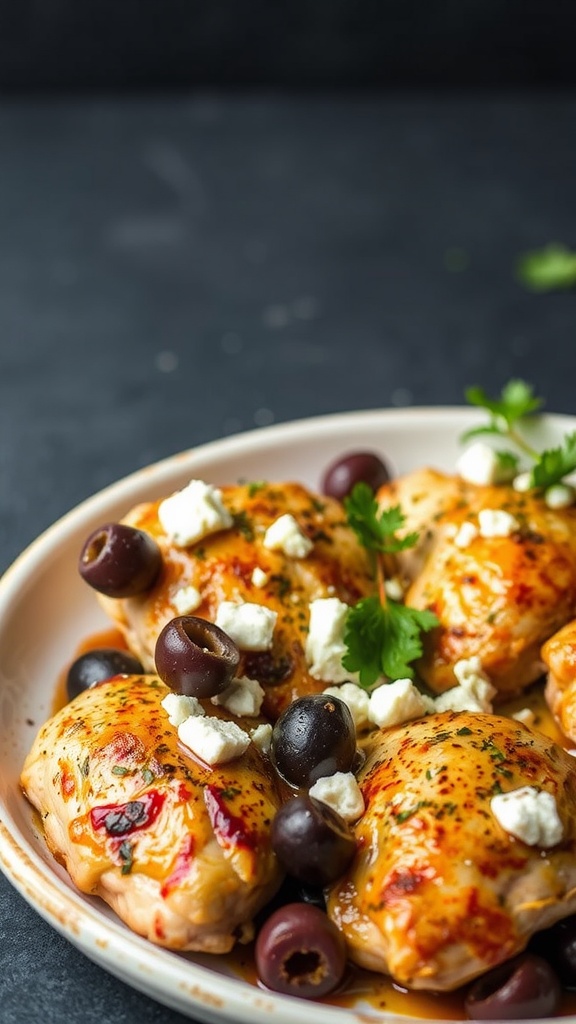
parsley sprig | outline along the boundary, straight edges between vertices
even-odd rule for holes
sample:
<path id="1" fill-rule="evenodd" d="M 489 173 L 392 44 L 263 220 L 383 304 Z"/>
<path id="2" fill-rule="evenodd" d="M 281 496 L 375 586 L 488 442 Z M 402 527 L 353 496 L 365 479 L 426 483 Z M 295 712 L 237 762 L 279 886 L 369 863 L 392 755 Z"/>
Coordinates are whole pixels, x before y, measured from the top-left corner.
<path id="1" fill-rule="evenodd" d="M 344 503 L 349 523 L 361 543 L 371 554 L 379 594 L 360 600 L 348 613 L 344 636 L 347 652 L 341 662 L 348 671 L 358 673 L 361 687 L 369 688 L 383 675 L 390 679 L 413 678 L 414 671 L 410 664 L 422 654 L 421 633 L 429 630 L 438 624 L 437 617 L 430 611 L 411 608 L 387 597 L 385 589 L 386 571 L 391 555 L 414 546 L 418 539 L 418 533 L 396 535 L 406 520 L 398 505 L 381 511 L 373 492 L 366 483 L 357 483 Z"/>
<path id="2" fill-rule="evenodd" d="M 532 386 L 521 380 L 511 380 L 503 388 L 499 398 L 491 399 L 481 387 L 469 387 L 465 393 L 467 402 L 488 412 L 489 422 L 466 431 L 462 436 L 463 441 L 482 435 L 495 435 L 511 443 L 533 463 L 530 469 L 530 486 L 541 491 L 562 481 L 565 477 L 576 469 L 576 431 L 566 435 L 559 447 L 539 452 L 528 443 L 521 431 L 527 420 L 541 409 L 544 401 L 535 395 Z M 510 466 L 511 474 L 518 468 L 519 454 L 506 450 L 497 453 L 502 464 Z"/>

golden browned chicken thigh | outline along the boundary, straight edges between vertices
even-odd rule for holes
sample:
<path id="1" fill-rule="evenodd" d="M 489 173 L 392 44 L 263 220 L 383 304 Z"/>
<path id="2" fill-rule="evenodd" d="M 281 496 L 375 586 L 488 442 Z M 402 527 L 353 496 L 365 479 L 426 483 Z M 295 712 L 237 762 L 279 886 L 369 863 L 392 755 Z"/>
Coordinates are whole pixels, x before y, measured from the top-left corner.
<path id="1" fill-rule="evenodd" d="M 351 958 L 361 966 L 391 975 L 396 982 L 408 988 L 441 991 L 454 989 L 524 949 L 531 934 L 576 911 L 576 776 L 573 759 L 551 740 L 508 718 L 482 714 L 445 712 L 376 734 L 369 739 L 367 760 L 358 777 L 367 809 L 354 829 L 359 849 L 348 871 L 329 893 L 328 913 L 345 935 Z M 523 839 L 505 828 L 493 802 L 504 794 L 514 794 L 513 803 L 520 808 L 514 828 L 522 830 Z M 529 786 L 527 798 L 516 793 Z"/>
<path id="2" fill-rule="evenodd" d="M 423 468 L 383 486 L 377 495 L 382 508 L 399 504 L 406 517 L 406 531 L 419 531 L 419 544 L 398 556 L 398 570 L 408 585 L 404 600 L 409 606 L 431 609 L 439 618 L 439 627 L 423 637 L 424 655 L 417 667 L 421 676 L 436 693 L 454 686 L 454 665 L 460 659 L 477 656 L 501 698 L 514 695 L 541 676 L 544 670 L 540 646 L 557 630 L 576 614 L 576 506 L 553 511 L 535 492 L 519 493 L 510 485 L 476 486 L 454 476 Z"/>
<path id="3" fill-rule="evenodd" d="M 375 587 L 368 559 L 348 524 L 341 504 L 330 498 L 316 496 L 297 483 L 272 484 L 255 483 L 220 488 L 223 505 L 231 517 L 230 525 L 191 543 L 177 543 L 168 536 L 159 517 L 159 501 L 138 505 L 122 521 L 152 535 L 162 550 L 163 568 L 153 588 L 143 595 L 119 600 L 100 596 L 103 607 L 125 635 L 129 646 L 140 658 L 146 670 L 155 671 L 154 654 L 156 640 L 165 623 L 179 613 L 179 597 L 189 588 L 198 593 L 192 614 L 216 622 L 221 602 L 248 603 L 264 606 L 277 615 L 271 643 L 267 649 L 242 651 L 238 673 L 257 680 L 265 690 L 263 713 L 274 719 L 296 697 L 324 689 L 333 679 L 312 675 L 305 651 L 309 622 L 309 602 L 321 598 L 336 597 L 346 604 L 354 604 Z M 267 530 L 281 517 L 290 514 L 303 538 L 296 535 L 296 553 L 287 553 L 286 547 L 268 544 Z"/>
<path id="4" fill-rule="evenodd" d="M 281 873 L 270 844 L 270 825 L 279 804 L 269 764 L 252 742 L 241 756 L 211 768 L 185 753 L 161 703 L 169 689 L 155 676 L 118 677 L 85 691 L 42 727 L 27 758 L 20 778 L 25 794 L 40 813 L 48 845 L 81 891 L 102 897 L 133 930 L 163 947 L 218 953 L 230 951 L 236 940 L 250 939 L 252 918 L 280 885 Z M 206 702 L 206 713 L 223 718 L 229 717 Z"/>
<path id="5" fill-rule="evenodd" d="M 544 645 L 542 649 L 543 660 L 548 670 L 545 692 L 546 701 L 566 737 L 576 743 L 576 620 L 572 620 L 550 638 Z"/>

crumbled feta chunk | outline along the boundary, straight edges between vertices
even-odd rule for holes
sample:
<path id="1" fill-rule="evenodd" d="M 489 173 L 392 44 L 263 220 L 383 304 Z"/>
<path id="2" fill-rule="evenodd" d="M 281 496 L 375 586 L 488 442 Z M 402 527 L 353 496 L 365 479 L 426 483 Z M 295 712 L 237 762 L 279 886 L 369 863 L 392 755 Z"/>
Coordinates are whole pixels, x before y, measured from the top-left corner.
<path id="1" fill-rule="evenodd" d="M 351 679 L 351 674 L 342 667 L 342 657 L 348 652 L 343 640 L 346 618 L 350 607 L 336 597 L 317 599 L 309 603 L 309 629 L 305 646 L 305 655 L 310 674 L 315 678 L 327 682 L 339 683 Z"/>
<path id="2" fill-rule="evenodd" d="M 304 558 L 312 551 L 313 543 L 300 528 L 294 516 L 290 512 L 282 515 L 271 524 L 266 531 L 263 542 L 264 546 L 270 550 L 282 550 L 288 557 L 299 558 Z"/>
<path id="3" fill-rule="evenodd" d="M 250 742 L 248 734 L 235 723 L 209 717 L 191 716 L 178 726 L 178 735 L 182 743 L 186 746 L 204 762 L 211 765 L 225 763 L 241 755 L 247 748 Z"/>
<path id="4" fill-rule="evenodd" d="M 189 716 L 203 716 L 205 712 L 201 704 L 195 697 L 178 694 L 170 692 L 161 700 L 161 705 L 167 713 L 170 724 L 175 727 L 180 726 Z"/>
<path id="5" fill-rule="evenodd" d="M 336 697 L 343 701 L 348 707 L 352 715 L 357 733 L 369 724 L 369 719 L 368 715 L 370 698 L 368 693 L 360 686 L 352 682 L 345 682 L 343 684 L 326 688 L 323 692 L 328 695 Z"/>
<path id="6" fill-rule="evenodd" d="M 513 515 L 504 510 L 496 509 L 482 509 L 478 514 L 480 533 L 483 538 L 504 537 L 509 536 L 519 529 L 519 522 Z"/>
<path id="7" fill-rule="evenodd" d="M 548 507 L 553 510 L 562 509 L 569 507 L 574 503 L 576 494 L 575 490 L 572 486 L 560 483 L 549 487 L 545 490 L 544 498 L 545 502 Z"/>
<path id="8" fill-rule="evenodd" d="M 484 442 L 478 441 L 469 446 L 458 459 L 456 465 L 457 471 L 462 478 L 468 482 L 480 486 L 504 482 L 510 478 L 510 474 L 503 466 L 496 451 Z"/>
<path id="9" fill-rule="evenodd" d="M 468 659 L 460 659 L 454 666 L 454 672 L 458 685 L 446 691 L 434 699 L 434 708 L 436 712 L 440 712 L 450 710 L 492 713 L 492 699 L 496 693 L 496 689 L 483 671 L 479 656 L 474 656 Z"/>
<path id="10" fill-rule="evenodd" d="M 220 490 L 202 480 L 192 479 L 187 486 L 162 501 L 158 508 L 158 516 L 163 529 L 174 544 L 181 547 L 185 547 L 215 532 L 229 528 L 233 525 L 233 518 L 222 502 L 222 495 Z"/>
<path id="11" fill-rule="evenodd" d="M 271 747 L 273 730 L 272 725 L 268 723 L 264 723 L 259 725 L 250 731 L 250 738 L 255 745 L 262 753 L 267 754 L 269 753 Z"/>
<path id="12" fill-rule="evenodd" d="M 247 677 L 240 677 L 233 680 L 229 686 L 223 691 L 211 698 L 212 704 L 224 706 L 231 714 L 238 716 L 254 717 L 259 714 L 265 694 L 258 681 Z"/>
<path id="13" fill-rule="evenodd" d="M 507 832 L 528 845 L 546 848 L 553 846 L 560 842 L 563 836 L 563 826 L 559 816 L 555 799 L 552 793 L 530 786 L 525 786 L 515 790 L 494 796 L 491 800 L 491 810 L 502 828 Z"/>
<path id="14" fill-rule="evenodd" d="M 384 586 L 386 595 L 391 601 L 402 602 L 404 595 L 404 589 L 400 580 L 396 577 L 393 577 L 385 581 Z"/>
<path id="15" fill-rule="evenodd" d="M 368 719 L 380 728 L 388 728 L 423 716 L 428 710 L 426 702 L 412 680 L 406 678 L 383 684 L 377 687 L 369 697 Z"/>
<path id="16" fill-rule="evenodd" d="M 265 586 L 269 579 L 269 575 L 263 570 L 260 567 L 256 566 L 253 571 L 251 576 L 251 580 L 252 584 L 258 588 L 261 588 Z"/>
<path id="17" fill-rule="evenodd" d="M 271 649 L 273 639 L 273 634 L 277 618 L 277 612 L 262 605 L 249 602 L 238 603 L 230 601 L 224 601 L 219 604 L 216 616 L 215 623 L 233 639 L 241 650 L 256 651 L 262 651 Z"/>
<path id="18" fill-rule="evenodd" d="M 512 714 L 512 718 L 517 721 L 528 726 L 533 725 L 536 719 L 536 715 L 532 709 L 528 707 L 525 707 Z"/>
<path id="19" fill-rule="evenodd" d="M 512 483 L 513 489 L 519 493 L 527 493 L 532 487 L 532 474 L 528 471 L 524 471 L 515 476 Z"/>
<path id="20" fill-rule="evenodd" d="M 457 530 L 454 536 L 454 544 L 461 549 L 467 548 L 478 535 L 479 531 L 476 525 L 470 521 L 464 521 Z"/>
<path id="21" fill-rule="evenodd" d="M 364 812 L 364 800 L 358 783 L 353 773 L 337 772 L 330 776 L 323 777 L 316 781 L 309 790 L 310 796 L 328 805 L 334 810 L 346 821 L 351 822 L 357 820 Z"/>
<path id="22" fill-rule="evenodd" d="M 202 602 L 202 596 L 198 590 L 193 585 L 189 585 L 180 588 L 173 597 L 172 604 L 179 615 L 186 615 L 196 610 Z"/>

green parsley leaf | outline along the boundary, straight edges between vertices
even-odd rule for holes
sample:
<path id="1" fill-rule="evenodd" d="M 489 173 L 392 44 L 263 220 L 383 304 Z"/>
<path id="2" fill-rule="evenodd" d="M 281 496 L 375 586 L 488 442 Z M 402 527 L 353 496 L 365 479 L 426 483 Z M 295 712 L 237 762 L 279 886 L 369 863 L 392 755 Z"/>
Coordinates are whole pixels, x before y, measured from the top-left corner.
<path id="1" fill-rule="evenodd" d="M 552 243 L 542 248 L 521 254 L 516 269 L 517 277 L 522 284 L 531 291 L 543 293 L 548 291 L 572 289 L 576 284 L 576 252 L 559 243 Z"/>
<path id="2" fill-rule="evenodd" d="M 399 505 L 381 511 L 373 491 L 367 484 L 362 482 L 355 485 L 349 497 L 343 499 L 349 524 L 356 534 L 361 544 L 368 550 L 384 554 L 392 554 L 413 546 L 418 538 L 418 533 L 411 533 L 402 538 L 395 537 L 395 533 L 406 522 Z"/>
<path id="3" fill-rule="evenodd" d="M 483 432 L 491 431 L 502 434 L 504 424 L 509 429 L 514 428 L 520 419 L 537 411 L 543 404 L 543 400 L 535 396 L 532 386 L 521 380 L 515 379 L 508 382 L 504 387 L 499 398 L 491 399 L 481 387 L 476 386 L 468 388 L 465 393 L 468 403 L 486 410 L 491 414 L 491 423 Z"/>
<path id="4" fill-rule="evenodd" d="M 414 672 L 410 664 L 422 655 L 421 632 L 426 632 L 439 623 L 436 616 L 428 611 L 414 609 L 389 599 L 384 607 L 376 596 L 363 599 L 348 612 L 343 640 L 348 649 L 342 660 L 343 667 L 351 672 L 358 672 L 360 684 L 369 689 L 383 674 L 390 679 L 413 678 Z"/>
<path id="5" fill-rule="evenodd" d="M 567 475 L 576 469 L 576 431 L 565 436 L 563 446 L 542 452 L 538 461 L 531 471 L 531 475 L 533 486 L 539 489 L 545 489 L 559 482 Z"/>

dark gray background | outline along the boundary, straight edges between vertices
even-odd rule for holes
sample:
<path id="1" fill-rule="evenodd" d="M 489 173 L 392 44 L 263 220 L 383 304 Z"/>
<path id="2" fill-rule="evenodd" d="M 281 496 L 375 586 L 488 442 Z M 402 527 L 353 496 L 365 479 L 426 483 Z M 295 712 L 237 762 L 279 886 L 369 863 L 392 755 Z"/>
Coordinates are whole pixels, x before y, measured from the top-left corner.
<path id="1" fill-rule="evenodd" d="M 419 404 L 460 404 L 465 386 L 478 383 L 495 392 L 513 375 L 531 381 L 553 410 L 574 413 L 576 292 L 531 295 L 514 277 L 519 252 L 554 241 L 576 246 L 576 108 L 565 6 L 527 4 L 520 32 L 496 19 L 497 4 L 431 5 L 408 31 L 409 6 L 388 5 L 388 21 L 375 38 L 371 20 L 378 5 L 333 4 L 298 6 L 269 22 L 269 5 L 246 5 L 243 31 L 226 4 L 202 8 L 153 4 L 80 6 L 28 3 L 1 9 L 0 58 L 0 396 L 0 569 L 4 568 L 38 533 L 79 501 L 126 473 L 175 451 L 255 426 L 339 410 Z M 5 881 L 0 881 L 0 1021 L 4 1024 L 101 1024 L 105 1022 L 174 1023 L 182 1018 L 132 991 L 93 965 L 48 927 Z"/>

